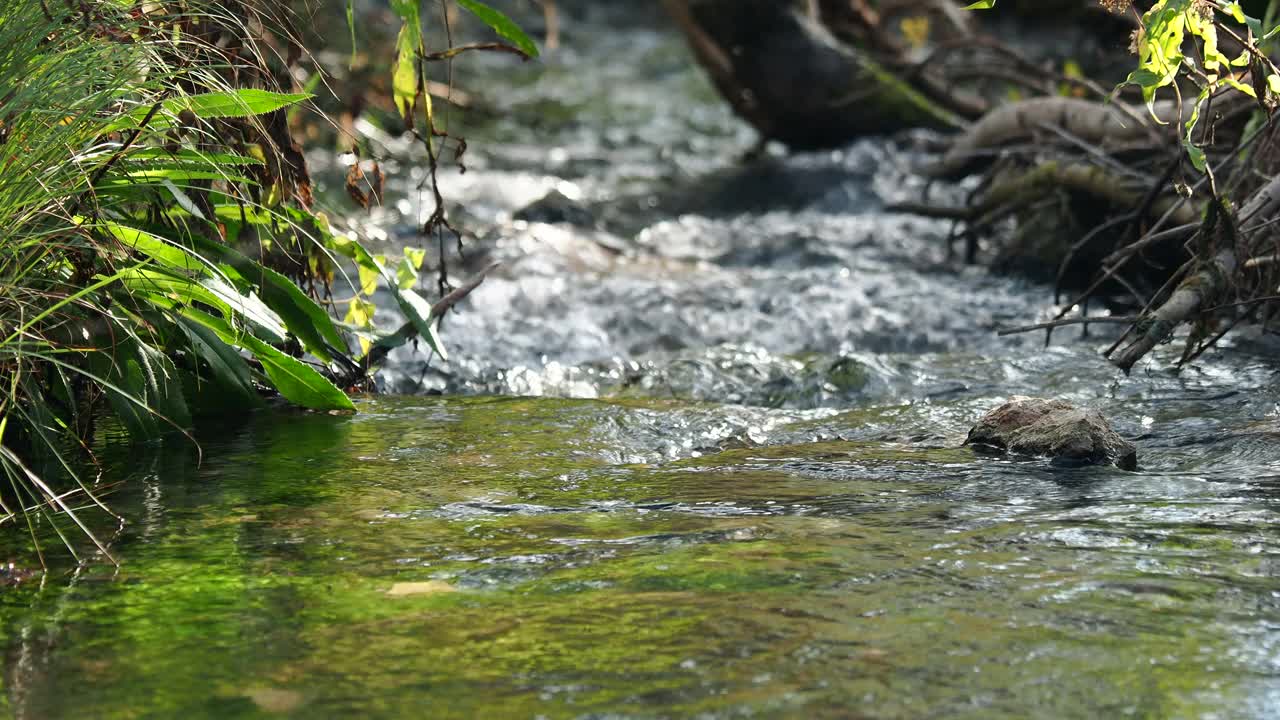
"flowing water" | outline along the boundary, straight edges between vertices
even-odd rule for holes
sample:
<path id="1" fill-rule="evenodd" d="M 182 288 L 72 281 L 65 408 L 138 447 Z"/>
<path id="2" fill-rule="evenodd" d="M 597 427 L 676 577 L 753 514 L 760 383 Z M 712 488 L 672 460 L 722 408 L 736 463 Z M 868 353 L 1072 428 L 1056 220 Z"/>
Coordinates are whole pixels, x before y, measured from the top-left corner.
<path id="1" fill-rule="evenodd" d="M 444 327 L 450 362 L 399 352 L 384 379 L 389 394 L 362 400 L 354 418 L 273 410 L 203 430 L 201 459 L 189 443 L 142 450 L 103 438 L 104 478 L 125 527 L 100 526 L 119 562 L 26 577 L 15 567 L 0 597 L 7 712 L 25 718 L 431 717 L 448 718 L 866 717 L 871 718 L 1273 718 L 1280 714 L 1280 393 L 1265 344 L 1243 344 L 1173 375 L 1168 352 L 1125 379 L 1098 356 L 1099 339 L 1064 330 L 1046 351 L 1039 338 L 997 339 L 994 327 L 1034 319 L 1050 291 L 947 262 L 944 226 L 883 212 L 884 203 L 920 192 L 910 150 L 880 138 L 833 153 L 737 162 L 753 140 L 721 105 L 676 38 L 638 10 L 597 13 L 566 28 L 568 47 L 537 68 L 480 58 L 471 69 L 496 107 L 470 131 L 469 172 L 442 178 L 469 225 L 481 228 L 455 278 L 498 258 L 506 263 Z M 1140 448 L 1141 470 L 1057 469 L 1042 461 L 981 458 L 959 445 L 979 414 L 1014 393 L 1059 397 L 1099 408 Z M 420 195 L 405 183 L 386 208 L 358 222 L 387 246 L 412 242 Z M 552 189 L 577 201 L 567 207 L 517 212 Z M 409 152 L 367 128 L 388 154 Z"/>

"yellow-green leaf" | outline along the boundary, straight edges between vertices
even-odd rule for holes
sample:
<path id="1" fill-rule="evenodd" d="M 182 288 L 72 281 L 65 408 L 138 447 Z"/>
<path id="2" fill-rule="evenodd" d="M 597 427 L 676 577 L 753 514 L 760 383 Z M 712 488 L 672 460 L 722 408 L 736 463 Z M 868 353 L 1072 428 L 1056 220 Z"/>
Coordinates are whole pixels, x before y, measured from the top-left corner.
<path id="1" fill-rule="evenodd" d="M 380 273 L 377 266 L 368 266 L 361 264 L 358 268 L 360 283 L 360 292 L 366 295 L 371 295 L 377 290 L 377 283 Z"/>
<path id="2" fill-rule="evenodd" d="M 412 263 L 408 257 L 404 257 L 396 266 L 396 272 L 397 286 L 402 290 L 406 290 L 410 289 L 416 284 L 418 277 L 418 268 Z"/>
<path id="3" fill-rule="evenodd" d="M 526 55 L 530 57 L 537 57 L 539 52 L 534 42 L 509 18 L 501 12 L 477 0 L 457 0 L 458 5 L 466 9 L 491 28 L 500 36 L 512 43 Z"/>
<path id="4" fill-rule="evenodd" d="M 406 247 L 403 252 L 405 259 L 409 261 L 413 268 L 417 270 L 421 269 L 426 257 L 427 251 L 423 248 Z"/>
<path id="5" fill-rule="evenodd" d="M 397 41 L 397 56 L 393 74 L 393 97 L 397 108 L 405 122 L 412 126 L 419 86 L 417 64 L 417 56 L 421 47 L 420 38 L 420 29 L 406 22 L 400 30 Z"/>

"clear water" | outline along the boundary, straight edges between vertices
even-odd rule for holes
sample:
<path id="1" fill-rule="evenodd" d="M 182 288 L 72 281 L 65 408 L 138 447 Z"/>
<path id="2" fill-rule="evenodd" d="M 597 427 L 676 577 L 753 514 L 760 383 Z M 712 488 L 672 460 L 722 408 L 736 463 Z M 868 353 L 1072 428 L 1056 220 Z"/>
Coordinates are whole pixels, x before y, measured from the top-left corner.
<path id="1" fill-rule="evenodd" d="M 59 564 L 0 591 L 0 642 L 6 648 L 5 711 L 21 718 L 456 717 L 1272 718 L 1280 714 L 1280 398 L 1266 345 L 1243 344 L 1174 376 L 1167 353 L 1125 379 L 1097 356 L 1100 340 L 1065 331 L 1048 351 L 1034 338 L 998 340 L 994 326 L 1034 319 L 1049 290 L 946 263 L 945 226 L 883 213 L 884 202 L 918 190 L 910 151 L 885 140 L 862 141 L 836 153 L 782 158 L 743 168 L 735 160 L 751 143 L 692 67 L 680 43 L 641 11 L 601 10 L 567 25 L 569 47 L 542 66 L 507 70 L 492 93 L 497 118 L 474 124 L 469 172 L 445 180 L 481 233 L 459 275 L 496 257 L 507 263 L 445 327 L 451 363 L 398 354 L 385 380 L 391 395 L 362 400 L 354 418 L 272 410 L 204 430 L 200 444 L 137 449 L 103 438 L 104 481 L 126 526 L 95 520 L 121 566 Z M 1042 462 L 983 459 L 958 446 L 975 417 L 1013 393 L 1061 397 L 1099 408 L 1140 448 L 1141 470 L 1055 469 Z M 516 210 L 555 186 L 580 194 L 593 219 L 586 227 L 512 222 Z M 361 223 L 393 245 L 410 241 L 417 194 L 407 192 Z M 20 531 L 5 546 L 21 569 L 32 565 Z M 487 79 L 500 62 L 480 59 L 472 72 Z"/>

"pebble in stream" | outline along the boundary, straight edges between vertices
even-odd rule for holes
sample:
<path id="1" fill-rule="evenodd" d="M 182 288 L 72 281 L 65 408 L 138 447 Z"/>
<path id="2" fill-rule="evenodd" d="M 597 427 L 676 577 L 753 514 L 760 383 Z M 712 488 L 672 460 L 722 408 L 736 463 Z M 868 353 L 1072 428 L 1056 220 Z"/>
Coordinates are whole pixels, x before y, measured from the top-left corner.
<path id="1" fill-rule="evenodd" d="M 1114 464 L 1123 469 L 1132 470 L 1137 468 L 1137 449 L 1112 429 L 1110 423 L 1096 410 L 1078 408 L 1066 401 L 1024 397 L 1014 397 L 984 415 L 968 433 L 965 444 L 980 449 L 1024 455 L 1048 457 L 1055 465 L 1074 466 L 1101 464 Z"/>

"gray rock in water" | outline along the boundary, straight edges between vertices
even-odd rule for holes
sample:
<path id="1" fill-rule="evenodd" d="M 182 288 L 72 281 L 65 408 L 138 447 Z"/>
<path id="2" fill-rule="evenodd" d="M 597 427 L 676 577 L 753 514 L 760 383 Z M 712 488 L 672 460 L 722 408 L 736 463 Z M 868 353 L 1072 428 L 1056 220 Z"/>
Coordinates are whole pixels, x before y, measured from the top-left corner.
<path id="1" fill-rule="evenodd" d="M 590 209 L 565 195 L 560 190 L 553 189 L 544 196 L 514 213 L 513 218 L 517 220 L 555 224 L 563 223 L 579 227 L 589 228 L 595 226 L 595 219 Z"/>
<path id="2" fill-rule="evenodd" d="M 1123 469 L 1137 469 L 1136 448 L 1114 431 L 1107 420 L 1095 410 L 1078 408 L 1065 401 L 1017 396 L 989 412 L 971 429 L 965 442 L 979 450 L 1003 451 L 1015 454 L 1049 457 L 1053 464 L 1072 466 L 1099 464 L 1114 464 Z"/>

